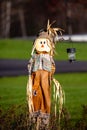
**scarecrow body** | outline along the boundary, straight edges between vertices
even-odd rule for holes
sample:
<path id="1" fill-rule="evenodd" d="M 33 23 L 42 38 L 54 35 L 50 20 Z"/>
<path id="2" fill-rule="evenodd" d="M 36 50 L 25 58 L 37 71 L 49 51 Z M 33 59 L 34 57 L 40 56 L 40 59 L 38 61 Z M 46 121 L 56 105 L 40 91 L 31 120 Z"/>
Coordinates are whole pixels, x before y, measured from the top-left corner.
<path id="1" fill-rule="evenodd" d="M 47 124 L 48 124 L 50 113 L 50 109 L 51 103 L 50 94 L 51 78 L 53 73 L 53 69 L 52 69 L 53 67 L 55 72 L 55 64 L 53 59 L 51 55 L 50 54 L 50 45 L 49 47 L 50 40 L 46 38 L 41 38 L 41 35 L 39 39 L 38 37 L 35 44 L 36 48 L 35 46 L 35 52 L 36 50 L 35 54 L 33 54 L 30 60 L 28 65 L 29 75 L 31 75 L 32 81 L 32 93 L 33 109 L 32 116 L 36 118 L 38 117 L 45 118 Z M 46 37 L 47 34 L 45 32 L 44 35 L 42 33 L 42 37 Z"/>
<path id="2" fill-rule="evenodd" d="M 33 84 L 32 89 L 34 110 L 35 115 L 36 113 L 39 114 L 50 114 L 50 90 L 51 74 L 51 69 L 52 63 L 54 66 L 54 63 L 52 58 L 48 53 L 46 54 L 42 53 L 38 54 L 38 52 L 36 55 L 35 53 L 29 63 L 31 69 L 32 67 L 32 70 L 29 70 L 29 72 L 32 76 L 32 80 Z"/>
<path id="3" fill-rule="evenodd" d="M 29 108 L 30 115 L 36 122 L 39 117 L 41 119 L 43 124 L 45 125 L 49 124 L 50 111 L 51 107 L 51 100 L 50 95 L 51 84 L 52 78 L 55 71 L 55 63 L 53 59 L 54 47 L 54 36 L 56 36 L 55 30 L 54 28 L 53 33 L 50 32 L 50 28 L 49 22 L 47 28 L 49 30 L 41 32 L 37 38 L 36 39 L 34 43 L 32 51 L 32 55 L 29 61 L 28 65 L 29 77 L 28 88 L 28 94 L 31 94 L 28 97 L 30 98 L 28 100 Z"/>

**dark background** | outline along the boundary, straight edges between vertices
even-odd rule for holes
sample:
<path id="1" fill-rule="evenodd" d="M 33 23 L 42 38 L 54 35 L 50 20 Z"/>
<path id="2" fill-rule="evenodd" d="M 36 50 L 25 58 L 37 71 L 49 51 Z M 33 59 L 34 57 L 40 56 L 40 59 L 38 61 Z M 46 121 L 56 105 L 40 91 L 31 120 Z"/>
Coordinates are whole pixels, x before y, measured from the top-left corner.
<path id="1" fill-rule="evenodd" d="M 55 20 L 56 20 L 56 23 L 53 25 L 62 28 L 65 30 L 65 34 L 86 34 L 87 32 L 87 0 L 1 0 L 0 3 L 0 37 L 25 37 L 33 35 L 36 35 L 40 29 L 46 28 L 47 21 L 49 18 L 51 22 Z"/>

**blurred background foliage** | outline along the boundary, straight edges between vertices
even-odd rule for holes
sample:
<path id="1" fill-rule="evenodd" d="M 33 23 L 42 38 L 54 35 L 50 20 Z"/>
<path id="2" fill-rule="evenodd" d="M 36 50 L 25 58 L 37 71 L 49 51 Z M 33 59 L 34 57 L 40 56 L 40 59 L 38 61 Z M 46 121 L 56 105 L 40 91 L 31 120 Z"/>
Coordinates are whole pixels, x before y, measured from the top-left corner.
<path id="1" fill-rule="evenodd" d="M 57 26 L 62 28 L 65 30 L 65 34 L 71 33 L 74 34 L 82 34 L 87 33 L 87 25 L 86 27 L 87 19 L 87 1 L 85 0 L 46 0 L 11 0 L 2 0 L 4 1 L 0 1 L 0 36 L 1 38 L 6 37 L 26 37 L 31 35 L 35 35 L 39 32 L 37 31 L 43 28 L 40 27 L 46 28 L 46 24 L 48 19 L 50 19 L 51 23 L 54 20 L 56 20 L 55 26 Z"/>

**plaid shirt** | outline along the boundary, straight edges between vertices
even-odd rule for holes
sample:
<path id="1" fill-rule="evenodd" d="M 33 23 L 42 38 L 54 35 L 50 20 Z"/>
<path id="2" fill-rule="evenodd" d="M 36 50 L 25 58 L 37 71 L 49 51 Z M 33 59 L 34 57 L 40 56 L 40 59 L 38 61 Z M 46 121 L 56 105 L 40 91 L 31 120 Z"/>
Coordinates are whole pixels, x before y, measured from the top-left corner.
<path id="1" fill-rule="evenodd" d="M 46 70 L 50 72 L 51 72 L 52 63 L 54 65 L 55 65 L 54 61 L 52 57 L 53 56 L 51 56 L 48 54 L 34 54 L 29 61 L 28 68 L 29 74 L 33 73 L 31 72 L 36 72 L 38 70 Z"/>

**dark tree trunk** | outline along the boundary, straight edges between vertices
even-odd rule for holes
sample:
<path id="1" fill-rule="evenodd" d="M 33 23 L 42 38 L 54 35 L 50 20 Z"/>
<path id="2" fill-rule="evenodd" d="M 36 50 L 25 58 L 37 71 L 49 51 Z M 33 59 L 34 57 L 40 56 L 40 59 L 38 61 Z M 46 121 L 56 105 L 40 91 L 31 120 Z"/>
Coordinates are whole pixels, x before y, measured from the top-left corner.
<path id="1" fill-rule="evenodd" d="M 19 17 L 21 26 L 22 36 L 25 37 L 27 36 L 26 31 L 26 29 L 25 22 L 23 9 L 20 7 L 19 6 L 18 14 L 19 12 Z"/>

